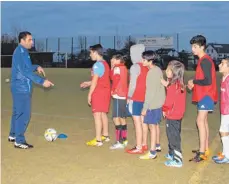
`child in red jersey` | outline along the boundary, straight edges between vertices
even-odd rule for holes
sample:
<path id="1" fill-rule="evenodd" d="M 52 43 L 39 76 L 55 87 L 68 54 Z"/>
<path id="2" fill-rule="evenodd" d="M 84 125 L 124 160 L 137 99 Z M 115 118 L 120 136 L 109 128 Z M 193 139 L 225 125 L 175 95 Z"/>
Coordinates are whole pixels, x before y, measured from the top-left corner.
<path id="1" fill-rule="evenodd" d="M 184 115 L 186 102 L 186 93 L 184 85 L 184 66 L 181 62 L 174 60 L 168 64 L 166 71 L 167 80 L 166 82 L 163 78 L 162 80 L 162 84 L 166 87 L 167 91 L 166 99 L 162 109 L 163 111 L 163 115 L 166 119 L 166 131 L 168 139 L 169 145 L 169 153 L 165 157 L 169 160 L 165 162 L 165 165 L 171 167 L 182 167 L 183 163 L 182 161 L 181 140 L 181 122 Z"/>
<path id="2" fill-rule="evenodd" d="M 218 98 L 216 82 L 216 75 L 215 66 L 213 61 L 210 56 L 205 53 L 206 43 L 206 38 L 201 35 L 197 35 L 190 40 L 192 47 L 192 51 L 194 55 L 198 56 L 199 60 L 198 61 L 195 75 L 194 79 L 188 81 L 188 88 L 193 91 L 192 101 L 197 104 L 198 113 L 197 118 L 197 124 L 199 131 L 200 146 L 199 150 L 195 151 L 196 155 L 192 160 L 196 162 L 200 162 L 201 161 L 206 160 L 209 154 L 209 138 L 208 117 L 208 113 L 214 111 L 214 103 L 216 103 Z"/>
<path id="3" fill-rule="evenodd" d="M 112 85 L 111 94 L 113 98 L 113 114 L 112 112 L 113 119 L 115 126 L 116 142 L 109 148 L 112 149 L 124 149 L 127 144 L 127 128 L 126 119 L 127 115 L 126 108 L 126 101 L 128 90 L 128 71 L 125 65 L 125 59 L 122 55 L 118 54 L 112 57 L 111 62 L 111 66 L 112 70 L 111 71 L 111 75 Z"/>
<path id="4" fill-rule="evenodd" d="M 128 149 L 126 153 L 133 154 L 140 154 L 144 153 L 144 151 L 148 150 L 147 145 L 142 146 L 143 140 L 142 142 L 143 136 L 143 127 L 142 129 L 143 118 L 141 114 L 142 111 L 145 98 L 146 84 L 146 78 L 148 70 L 148 68 L 142 65 L 142 54 L 145 50 L 145 46 L 142 44 L 137 44 L 132 46 L 131 45 L 130 51 L 131 59 L 133 64 L 130 69 L 130 80 L 128 92 L 127 106 L 129 114 L 132 116 L 134 122 L 136 137 L 136 145 L 132 149 Z"/>
<path id="5" fill-rule="evenodd" d="M 111 91 L 110 82 L 110 70 L 109 66 L 105 60 L 104 62 L 103 55 L 103 49 L 101 45 L 97 44 L 98 45 L 91 46 L 90 49 L 90 56 L 93 61 L 96 61 L 92 68 L 92 80 L 90 81 L 84 82 L 80 85 L 82 89 L 90 86 L 90 89 L 88 95 L 88 103 L 91 107 L 94 118 L 95 123 L 96 137 L 90 141 L 89 140 L 86 144 L 89 146 L 100 146 L 104 145 L 102 141 L 108 142 L 110 140 L 108 134 L 108 119 L 107 114 L 109 110 L 110 102 Z M 101 134 L 103 130 L 103 134 L 101 136 Z"/>
<path id="6" fill-rule="evenodd" d="M 229 164 L 229 58 L 224 58 L 219 66 L 219 72 L 223 74 L 223 78 L 221 82 L 221 98 L 220 105 L 221 119 L 221 123 L 220 130 L 221 138 L 223 146 L 223 152 L 216 156 L 215 157 L 214 155 L 212 159 L 216 162 L 214 163 L 223 164 Z"/>

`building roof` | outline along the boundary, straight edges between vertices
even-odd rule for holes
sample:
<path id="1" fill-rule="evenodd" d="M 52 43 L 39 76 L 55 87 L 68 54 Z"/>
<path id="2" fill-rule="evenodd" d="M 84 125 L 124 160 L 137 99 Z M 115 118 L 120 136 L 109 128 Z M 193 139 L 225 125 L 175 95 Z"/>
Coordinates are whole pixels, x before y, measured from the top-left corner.
<path id="1" fill-rule="evenodd" d="M 163 48 L 159 48 L 161 49 L 156 50 L 156 53 L 160 55 L 161 54 L 167 54 L 172 51 L 177 52 L 173 49 Z"/>
<path id="2" fill-rule="evenodd" d="M 229 53 L 229 44 L 221 44 L 209 43 L 208 46 L 211 45 L 217 52 L 218 53 Z"/>

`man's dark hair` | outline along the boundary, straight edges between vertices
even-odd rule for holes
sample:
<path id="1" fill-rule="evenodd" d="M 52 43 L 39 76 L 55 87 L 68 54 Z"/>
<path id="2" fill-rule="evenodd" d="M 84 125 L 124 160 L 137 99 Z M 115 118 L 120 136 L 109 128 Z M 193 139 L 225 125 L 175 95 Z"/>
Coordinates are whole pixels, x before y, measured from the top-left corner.
<path id="1" fill-rule="evenodd" d="M 151 50 L 147 51 L 146 51 L 142 53 L 142 58 L 148 60 L 146 61 L 151 61 L 153 64 L 157 58 L 157 56 L 156 52 L 155 52 Z"/>
<path id="2" fill-rule="evenodd" d="M 24 32 L 20 32 L 18 38 L 19 44 L 21 41 L 21 39 L 25 39 L 28 35 L 33 35 L 31 33 L 27 31 L 22 31 Z"/>
<path id="3" fill-rule="evenodd" d="M 103 48 L 101 44 L 95 44 L 97 45 L 90 46 L 90 50 L 94 52 L 96 51 L 100 56 L 103 56 Z"/>
<path id="4" fill-rule="evenodd" d="M 200 46 L 204 46 L 204 50 L 206 47 L 206 38 L 205 37 L 201 35 L 196 35 L 198 36 L 194 36 L 190 41 L 190 44 L 196 44 Z"/>
<path id="5" fill-rule="evenodd" d="M 120 60 L 121 63 L 125 63 L 127 59 L 127 57 L 123 55 L 119 54 L 116 54 L 111 57 L 118 60 Z"/>

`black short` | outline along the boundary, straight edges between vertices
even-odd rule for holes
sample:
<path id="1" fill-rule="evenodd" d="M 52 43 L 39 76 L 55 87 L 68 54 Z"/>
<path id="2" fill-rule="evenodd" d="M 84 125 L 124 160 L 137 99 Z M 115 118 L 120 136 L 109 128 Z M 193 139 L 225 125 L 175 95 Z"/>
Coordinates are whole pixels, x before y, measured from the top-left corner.
<path id="1" fill-rule="evenodd" d="M 118 99 L 114 98 L 113 101 L 113 112 L 112 114 L 113 118 L 119 117 L 120 118 L 126 118 L 127 116 L 127 111 L 126 106 L 127 102 L 126 99 Z"/>

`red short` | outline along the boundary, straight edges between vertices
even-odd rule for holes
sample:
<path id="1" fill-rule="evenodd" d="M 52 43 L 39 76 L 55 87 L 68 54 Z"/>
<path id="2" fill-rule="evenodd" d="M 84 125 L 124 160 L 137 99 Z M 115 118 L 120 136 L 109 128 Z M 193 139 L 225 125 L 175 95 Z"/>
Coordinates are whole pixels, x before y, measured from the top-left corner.
<path id="1" fill-rule="evenodd" d="M 91 103 L 92 111 L 93 113 L 98 112 L 103 112 L 107 113 L 109 112 L 110 102 L 111 97 L 110 90 L 106 91 L 97 92 L 92 94 L 92 99 Z"/>

